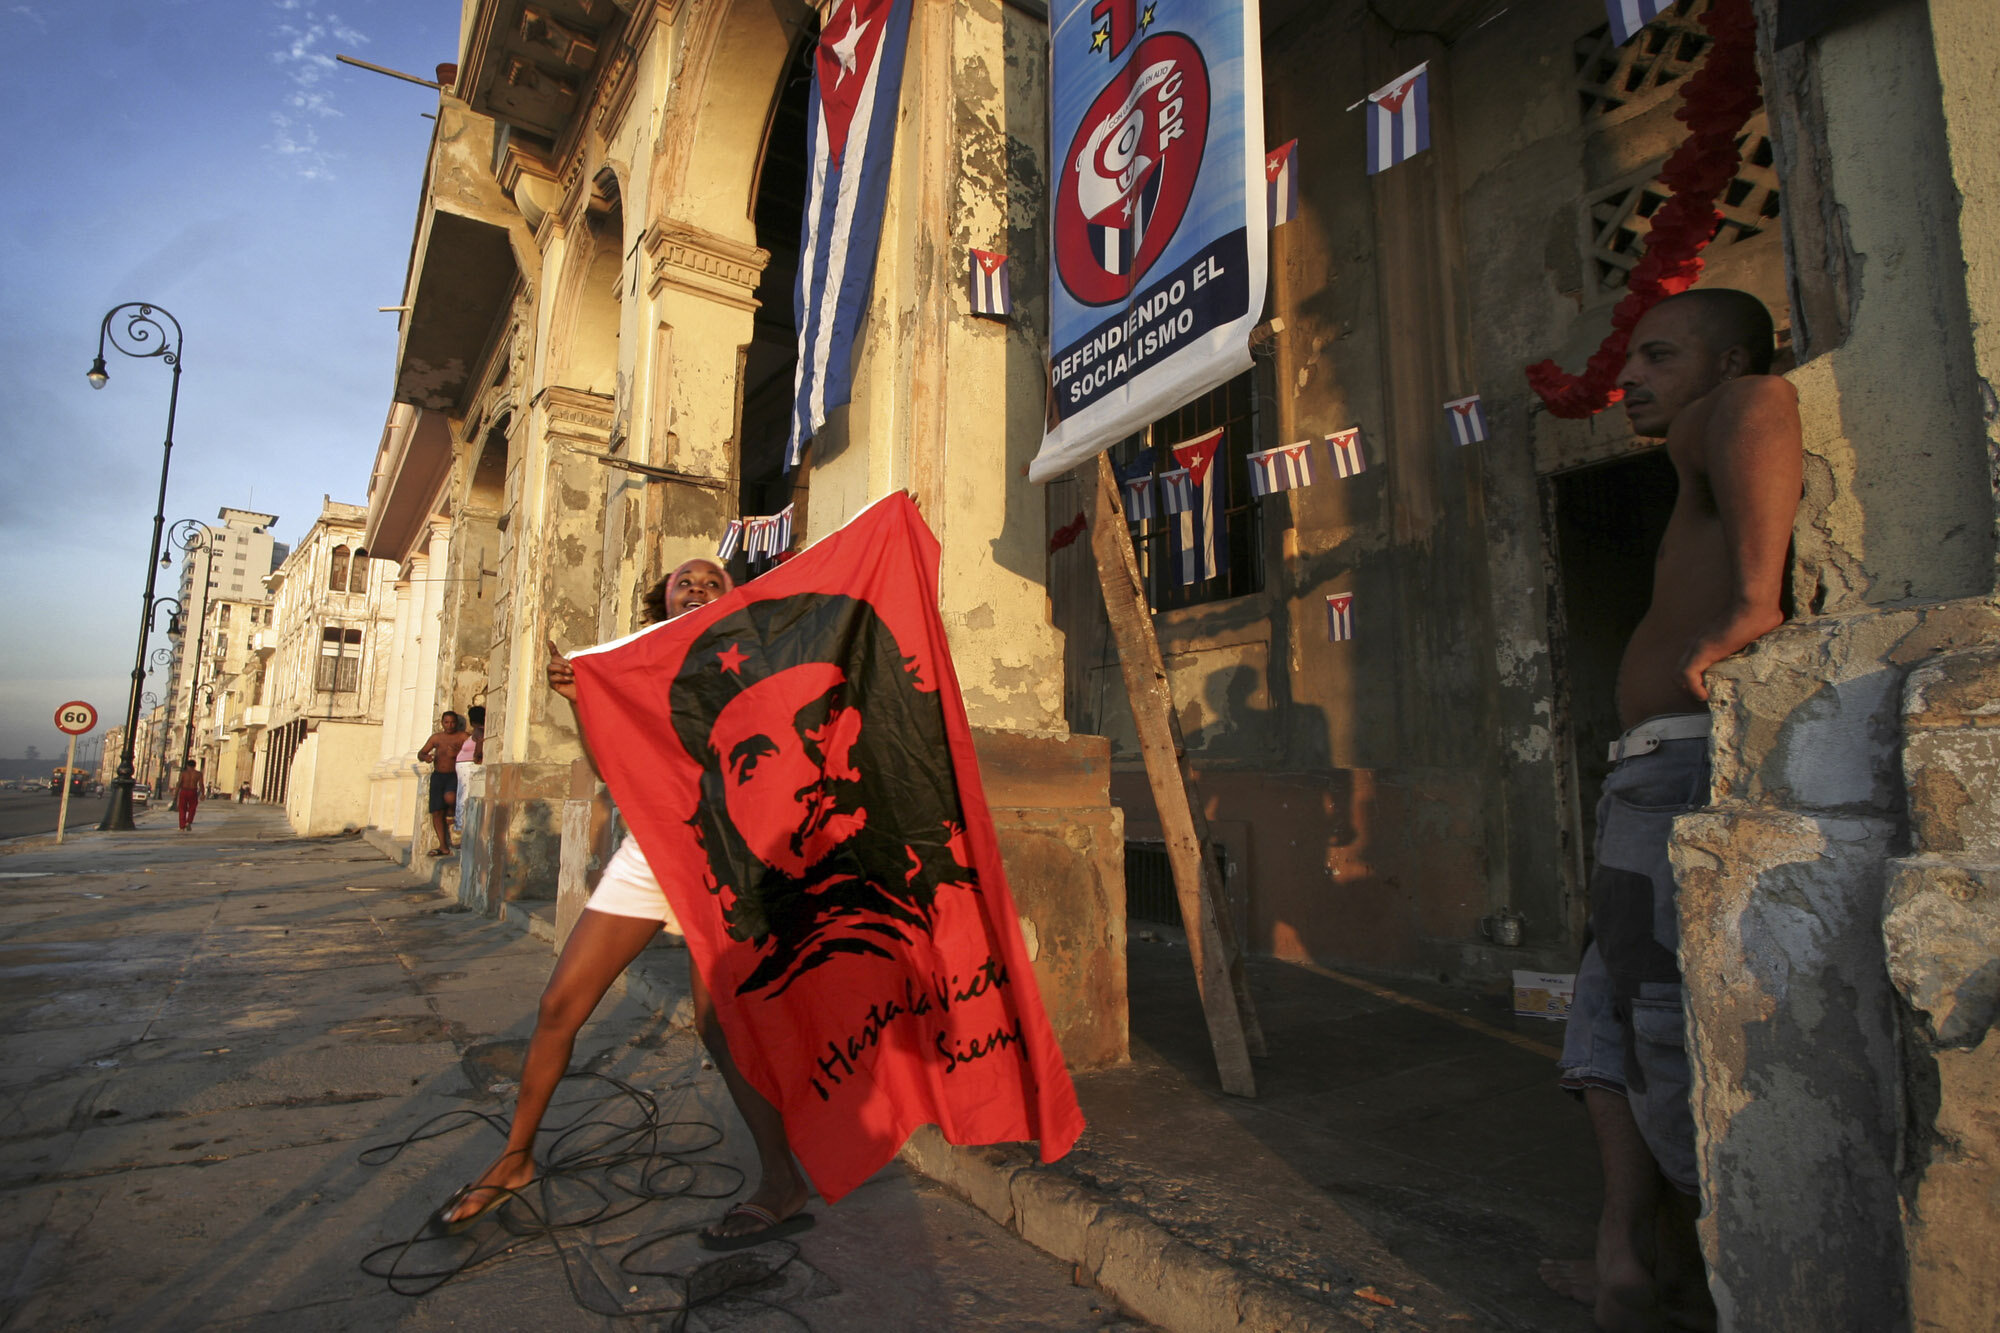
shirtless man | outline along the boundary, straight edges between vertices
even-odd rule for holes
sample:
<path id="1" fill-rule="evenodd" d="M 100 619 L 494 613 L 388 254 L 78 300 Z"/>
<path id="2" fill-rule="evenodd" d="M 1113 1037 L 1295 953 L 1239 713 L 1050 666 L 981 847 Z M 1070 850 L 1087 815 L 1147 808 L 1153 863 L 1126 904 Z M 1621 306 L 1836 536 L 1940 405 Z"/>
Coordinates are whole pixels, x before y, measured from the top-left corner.
<path id="1" fill-rule="evenodd" d="M 1591 943 L 1580 966 L 1561 1064 L 1563 1086 L 1583 1095 L 1599 1148 L 1606 1190 L 1594 1261 L 1543 1261 L 1542 1276 L 1555 1290 L 1591 1305 L 1602 1330 L 1648 1330 L 1715 1326 L 1694 1227 L 1699 1204 L 1672 873 L 1667 852 L 1674 817 L 1706 803 L 1709 778 L 1706 670 L 1779 625 L 1786 556 L 1802 485 L 1801 429 L 1792 385 L 1768 373 L 1773 353 L 1772 321 L 1761 303 L 1744 292 L 1708 288 L 1666 298 L 1638 322 L 1619 382 L 1634 433 L 1663 438 L 1680 486 L 1657 558 L 1651 604 L 1621 659 L 1617 702 L 1624 727 L 1599 804 L 1596 865 L 1591 882 Z"/>
<path id="2" fill-rule="evenodd" d="M 444 856 L 452 853 L 451 820 L 456 801 L 457 783 L 456 765 L 463 740 L 460 714 L 447 710 L 441 717 L 440 730 L 432 734 L 418 753 L 417 762 L 431 762 L 435 767 L 430 779 L 428 808 L 438 845 L 429 853 L 433 856 Z"/>

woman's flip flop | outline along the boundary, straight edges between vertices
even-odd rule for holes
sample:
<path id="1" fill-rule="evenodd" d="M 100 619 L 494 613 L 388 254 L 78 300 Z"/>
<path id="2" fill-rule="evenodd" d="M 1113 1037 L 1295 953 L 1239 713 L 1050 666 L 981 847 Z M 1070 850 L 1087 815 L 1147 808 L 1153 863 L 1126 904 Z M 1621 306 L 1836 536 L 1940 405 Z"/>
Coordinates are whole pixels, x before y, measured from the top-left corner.
<path id="1" fill-rule="evenodd" d="M 713 1225 L 701 1231 L 697 1237 L 703 1248 L 713 1251 L 731 1251 L 750 1247 L 794 1235 L 809 1229 L 814 1225 L 814 1216 L 801 1212 L 782 1219 L 760 1205 L 744 1202 L 735 1205 L 724 1214 L 723 1222 L 736 1215 L 746 1216 L 764 1224 L 755 1231 L 732 1235 L 719 1234 Z"/>
<path id="2" fill-rule="evenodd" d="M 493 1186 L 479 1186 L 474 1184 L 462 1187 L 434 1212 L 428 1220 L 423 1233 L 426 1238 L 440 1238 L 458 1235 L 514 1197 L 515 1191 Z M 483 1188 L 495 1196 L 477 1209 L 454 1218 L 449 1216 L 468 1195 Z"/>

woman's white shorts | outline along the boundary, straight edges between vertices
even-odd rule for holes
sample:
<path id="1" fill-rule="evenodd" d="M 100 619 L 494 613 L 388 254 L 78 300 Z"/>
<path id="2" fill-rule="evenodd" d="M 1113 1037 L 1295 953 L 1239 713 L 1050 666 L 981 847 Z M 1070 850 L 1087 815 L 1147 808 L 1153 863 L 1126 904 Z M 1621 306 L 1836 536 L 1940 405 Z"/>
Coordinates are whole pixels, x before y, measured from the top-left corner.
<path id="1" fill-rule="evenodd" d="M 660 921 L 665 929 L 678 934 L 683 933 L 664 893 L 634 838 L 626 835 L 604 868 L 598 883 L 586 905 L 587 909 L 612 915 Z"/>

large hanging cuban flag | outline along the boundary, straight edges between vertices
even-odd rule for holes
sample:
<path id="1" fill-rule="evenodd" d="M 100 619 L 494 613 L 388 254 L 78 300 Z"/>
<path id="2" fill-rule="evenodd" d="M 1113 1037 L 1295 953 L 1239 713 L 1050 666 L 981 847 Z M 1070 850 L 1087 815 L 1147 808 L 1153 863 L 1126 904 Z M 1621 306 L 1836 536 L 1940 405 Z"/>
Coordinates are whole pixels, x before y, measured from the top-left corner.
<path id="1" fill-rule="evenodd" d="M 1673 4 L 1675 0 L 1605 0 L 1608 21 L 1614 44 L 1622 46 L 1628 42 L 1643 28 Z"/>
<path id="2" fill-rule="evenodd" d="M 809 171 L 795 300 L 799 352 L 787 469 L 798 465 L 805 441 L 823 425 L 829 410 L 851 400 L 853 344 L 870 293 L 885 205 L 909 21 L 910 0 L 839 0 L 822 30 L 815 55 L 808 118 Z"/>
<path id="3" fill-rule="evenodd" d="M 1180 583 L 1187 586 L 1225 575 L 1228 567 L 1225 523 L 1227 465 L 1219 466 L 1225 431 L 1219 428 L 1173 447 L 1172 455 L 1186 472 L 1192 502 L 1176 516 L 1175 543 Z"/>
<path id="4" fill-rule="evenodd" d="M 1084 1127 L 1073 1088 L 1039 996 L 1035 969 L 1012 898 L 938 604 L 939 544 L 901 491 L 876 503 L 792 560 L 714 602 L 610 644 L 575 652 L 579 715 L 599 768 L 684 932 L 740 1071 L 780 1112 L 792 1147 L 825 1200 L 835 1202 L 885 1165 L 915 1128 L 932 1123 L 958 1145 L 1038 1140 L 1044 1161 L 1063 1156 Z"/>
<path id="5" fill-rule="evenodd" d="M 1028 475 L 1045 482 L 1251 367 L 1248 338 L 1264 304 L 1267 260 L 1261 57 L 1257 0 L 1055 0 L 1051 7 L 1051 135 L 1057 155 L 1052 186 L 1050 353 L 1053 420 Z"/>

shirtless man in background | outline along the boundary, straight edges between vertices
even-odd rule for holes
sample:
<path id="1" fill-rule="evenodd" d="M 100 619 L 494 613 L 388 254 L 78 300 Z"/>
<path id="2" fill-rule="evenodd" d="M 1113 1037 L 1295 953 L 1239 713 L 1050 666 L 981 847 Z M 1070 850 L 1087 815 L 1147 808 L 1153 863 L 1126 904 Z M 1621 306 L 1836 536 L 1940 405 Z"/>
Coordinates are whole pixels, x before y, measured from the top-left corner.
<path id="1" fill-rule="evenodd" d="M 1699 1206 L 1673 881 L 1667 848 L 1675 816 L 1706 804 L 1709 780 L 1706 670 L 1782 624 L 1781 587 L 1802 481 L 1801 432 L 1794 388 L 1769 372 L 1774 347 L 1771 317 L 1759 300 L 1740 291 L 1707 288 L 1666 298 L 1638 322 L 1619 382 L 1629 423 L 1638 435 L 1664 438 L 1680 487 L 1657 557 L 1652 600 L 1621 661 L 1616 697 L 1623 726 L 1598 807 L 1596 861 L 1591 881 L 1591 943 L 1580 966 L 1561 1064 L 1562 1083 L 1585 1100 L 1600 1152 L 1606 1192 L 1593 1261 L 1543 1261 L 1542 1276 L 1556 1290 L 1592 1306 L 1599 1328 L 1618 1331 L 1715 1326 L 1694 1227 Z"/>
<path id="2" fill-rule="evenodd" d="M 418 762 L 431 762 L 435 767 L 430 779 L 427 807 L 432 821 L 437 843 L 429 855 L 442 856 L 452 853 L 451 822 L 456 803 L 457 781 L 456 765 L 461 747 L 465 739 L 459 713 L 447 711 L 441 715 L 440 730 L 432 734 L 417 754 Z"/>

